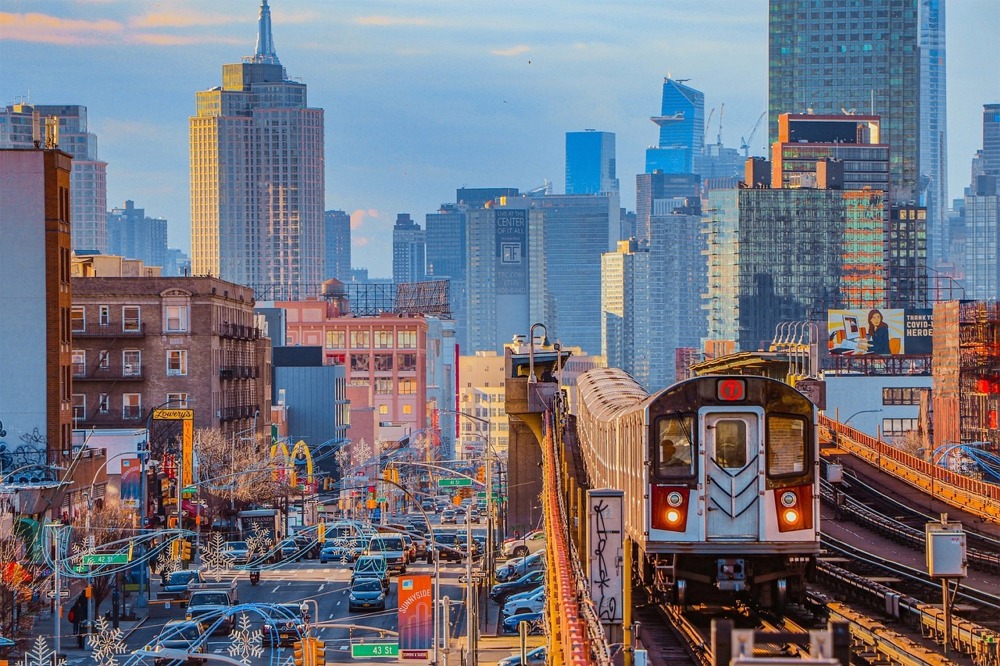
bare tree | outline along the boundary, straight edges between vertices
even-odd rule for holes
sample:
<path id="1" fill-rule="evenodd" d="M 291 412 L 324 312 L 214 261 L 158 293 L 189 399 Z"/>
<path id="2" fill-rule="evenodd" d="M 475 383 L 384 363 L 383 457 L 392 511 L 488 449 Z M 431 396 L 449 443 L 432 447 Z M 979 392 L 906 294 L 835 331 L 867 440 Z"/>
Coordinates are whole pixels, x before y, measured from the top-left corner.
<path id="1" fill-rule="evenodd" d="M 13 638 L 30 630 L 32 621 L 38 614 L 43 603 L 41 593 L 51 587 L 40 564 L 30 562 L 27 556 L 27 544 L 15 530 L 12 516 L 6 515 L 0 519 L 0 634 Z"/>
<path id="2" fill-rule="evenodd" d="M 73 551 L 78 555 L 90 552 L 89 537 L 93 536 L 94 551 L 108 552 L 112 549 L 101 547 L 120 541 L 118 550 L 127 548 L 127 539 L 136 534 L 136 519 L 134 510 L 118 504 L 109 504 L 99 509 L 95 509 L 90 515 L 89 532 L 77 523 L 73 532 Z M 116 575 L 98 575 L 93 578 L 92 592 L 94 599 L 95 609 L 99 607 L 114 587 Z"/>

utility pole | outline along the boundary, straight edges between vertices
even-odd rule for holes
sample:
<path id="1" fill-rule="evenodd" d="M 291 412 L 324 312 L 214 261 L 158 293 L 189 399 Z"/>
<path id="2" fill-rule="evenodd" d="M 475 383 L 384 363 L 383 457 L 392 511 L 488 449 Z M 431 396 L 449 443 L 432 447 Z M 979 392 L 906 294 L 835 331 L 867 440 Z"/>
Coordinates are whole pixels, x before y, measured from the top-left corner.
<path id="1" fill-rule="evenodd" d="M 467 638 L 467 649 L 466 662 L 467 666 L 475 666 L 475 661 L 473 656 L 474 650 L 475 633 L 474 629 L 475 611 L 472 597 L 473 593 L 472 564 L 473 542 L 471 520 L 471 502 L 466 508 L 466 604 Z"/>

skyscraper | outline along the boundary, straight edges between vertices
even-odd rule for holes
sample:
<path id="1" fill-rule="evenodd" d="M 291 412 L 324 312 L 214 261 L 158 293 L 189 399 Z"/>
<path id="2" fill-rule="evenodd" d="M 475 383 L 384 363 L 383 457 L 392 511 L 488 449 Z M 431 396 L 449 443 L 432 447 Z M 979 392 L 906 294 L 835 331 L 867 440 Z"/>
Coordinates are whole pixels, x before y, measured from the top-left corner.
<path id="1" fill-rule="evenodd" d="M 425 220 L 427 275 L 429 279 L 449 279 L 449 297 L 452 315 L 454 319 L 456 340 L 461 350 L 465 350 L 468 346 L 466 312 L 466 234 L 468 205 L 463 204 L 442 204 L 437 213 L 426 213 Z"/>
<path id="2" fill-rule="evenodd" d="M 97 135 L 88 131 L 87 107 L 78 105 L 40 105 L 14 104 L 0 111 L 0 148 L 32 148 L 46 119 L 55 119 L 58 127 L 58 147 L 72 156 L 71 191 L 72 249 L 79 252 L 107 252 L 107 193 L 106 176 L 107 164 L 98 158 Z"/>
<path id="3" fill-rule="evenodd" d="M 351 236 L 350 217 L 346 212 L 339 210 L 326 210 L 324 216 L 325 222 L 326 278 L 335 278 L 343 282 L 350 282 L 351 258 Z"/>
<path id="4" fill-rule="evenodd" d="M 565 194 L 600 194 L 620 191 L 616 172 L 616 159 L 615 134 L 610 132 L 600 132 L 590 129 L 579 132 L 566 132 Z"/>
<path id="5" fill-rule="evenodd" d="M 278 300 L 316 294 L 325 276 L 324 211 L 324 110 L 307 106 L 307 85 L 289 79 L 274 50 L 268 1 L 261 0 L 256 51 L 240 63 L 223 65 L 223 85 L 196 94 L 196 115 L 189 119 L 191 184 L 192 266 L 195 275 L 211 274 L 233 282 L 254 287 L 260 298 Z"/>
<path id="6" fill-rule="evenodd" d="M 1000 104 L 984 104 L 983 117 L 983 147 L 979 154 L 979 167 L 974 176 L 983 174 L 995 176 L 1000 183 Z"/>
<path id="7" fill-rule="evenodd" d="M 618 241 L 616 251 L 602 254 L 601 265 L 601 290 L 602 340 L 601 353 L 605 356 L 608 367 L 619 368 L 627 372 L 648 390 L 650 377 L 650 354 L 652 335 L 650 320 L 654 314 L 650 300 L 649 252 L 634 239 Z"/>
<path id="8" fill-rule="evenodd" d="M 423 281 L 425 275 L 425 254 L 426 236 L 420 225 L 413 221 L 408 213 L 398 213 L 393 230 L 393 282 L 397 284 Z"/>
<path id="9" fill-rule="evenodd" d="M 772 143 L 777 135 L 778 115 L 784 113 L 842 114 L 849 111 L 881 116 L 882 141 L 890 146 L 890 201 L 916 201 L 918 194 L 921 89 L 922 91 L 919 0 L 871 0 L 865 3 L 829 2 L 822 3 L 805 0 L 770 0 L 769 23 L 769 126 Z M 940 42 L 927 36 L 928 42 L 944 44 L 939 34 Z M 943 33 L 943 19 L 938 29 Z"/>
<path id="10" fill-rule="evenodd" d="M 921 68 L 920 103 L 920 164 L 921 186 L 925 193 L 922 202 L 927 209 L 928 262 L 932 267 L 947 261 L 949 243 L 947 169 L 947 159 L 945 9 L 945 0 L 920 0 L 920 46 Z"/>
<path id="11" fill-rule="evenodd" d="M 145 217 L 145 209 L 135 208 L 133 200 L 126 200 L 124 208 L 115 208 L 110 211 L 107 218 L 108 234 L 108 253 L 134 259 L 141 259 L 145 265 L 167 268 L 167 219 Z"/>
<path id="12" fill-rule="evenodd" d="M 704 93 L 682 84 L 687 79 L 675 80 L 667 76 L 664 80 L 660 115 L 650 118 L 660 128 L 658 144 L 646 150 L 646 172 L 651 173 L 657 170 L 673 174 L 683 173 L 690 174 L 699 172 L 699 160 L 704 148 Z"/>

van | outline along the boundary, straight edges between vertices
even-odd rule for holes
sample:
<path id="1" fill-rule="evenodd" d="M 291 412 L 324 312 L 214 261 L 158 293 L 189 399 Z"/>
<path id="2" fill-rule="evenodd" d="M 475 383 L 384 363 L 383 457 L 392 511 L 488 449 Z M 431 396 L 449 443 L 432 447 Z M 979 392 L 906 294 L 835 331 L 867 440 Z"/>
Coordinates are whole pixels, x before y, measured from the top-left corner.
<path id="1" fill-rule="evenodd" d="M 389 570 L 405 575 L 407 560 L 407 546 L 402 535 L 395 533 L 377 533 L 372 535 L 366 555 L 383 556 Z"/>

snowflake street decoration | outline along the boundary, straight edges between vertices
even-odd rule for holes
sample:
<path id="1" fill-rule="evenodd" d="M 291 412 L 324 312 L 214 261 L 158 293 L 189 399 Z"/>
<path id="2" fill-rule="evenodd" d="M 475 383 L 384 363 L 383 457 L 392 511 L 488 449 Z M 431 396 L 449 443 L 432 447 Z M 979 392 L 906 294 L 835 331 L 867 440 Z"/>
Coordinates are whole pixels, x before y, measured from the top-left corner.
<path id="1" fill-rule="evenodd" d="M 251 535 L 246 540 L 248 548 L 248 559 L 252 561 L 259 558 L 270 550 L 274 543 L 270 533 L 267 531 L 258 523 L 253 526 Z"/>
<path id="2" fill-rule="evenodd" d="M 250 621 L 246 613 L 242 613 L 238 623 L 238 628 L 233 631 L 230 638 L 231 643 L 228 649 L 229 655 L 238 659 L 244 664 L 249 665 L 251 657 L 257 657 L 262 655 L 264 651 L 261 642 L 260 631 L 250 629 Z"/>
<path id="3" fill-rule="evenodd" d="M 156 561 L 157 571 L 159 571 L 161 575 L 167 576 L 171 573 L 180 569 L 180 559 L 172 559 L 168 551 L 161 552 Z"/>
<path id="4" fill-rule="evenodd" d="M 201 558 L 203 567 L 203 572 L 218 582 L 222 579 L 222 574 L 232 568 L 233 560 L 231 555 L 224 550 L 224 541 L 221 533 L 214 533 L 212 537 L 204 547 Z"/>
<path id="5" fill-rule="evenodd" d="M 123 654 L 129 651 L 124 642 L 124 635 L 120 628 L 112 629 L 106 618 L 100 617 L 95 621 L 96 633 L 90 637 L 93 648 L 92 656 L 97 663 L 106 666 L 119 666 L 117 655 Z"/>
<path id="6" fill-rule="evenodd" d="M 65 657 L 54 661 L 55 651 L 50 648 L 44 637 L 38 636 L 32 648 L 24 655 L 23 660 L 19 663 L 23 666 L 52 666 L 54 662 L 58 666 L 65 666 Z"/>

